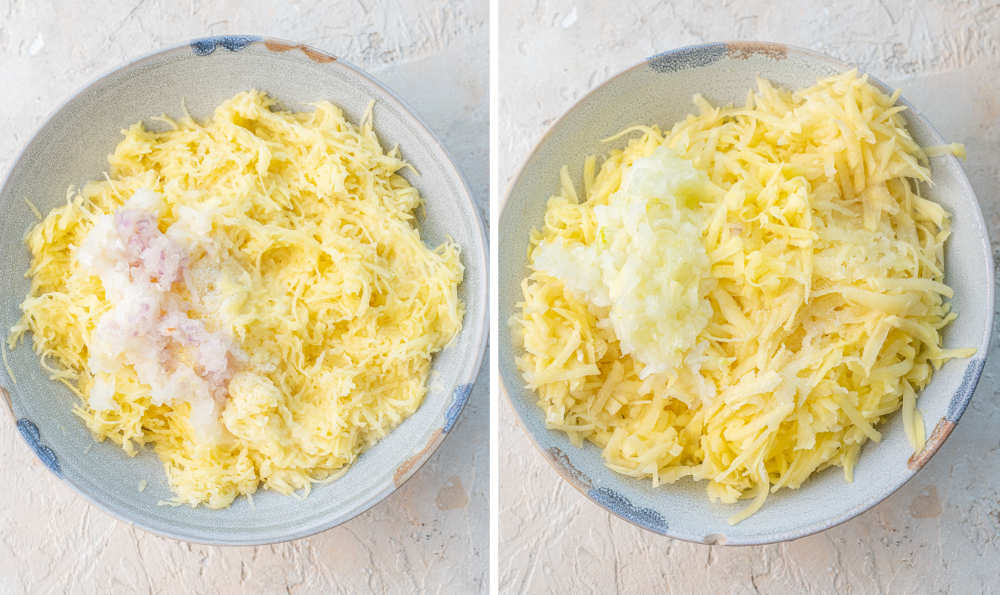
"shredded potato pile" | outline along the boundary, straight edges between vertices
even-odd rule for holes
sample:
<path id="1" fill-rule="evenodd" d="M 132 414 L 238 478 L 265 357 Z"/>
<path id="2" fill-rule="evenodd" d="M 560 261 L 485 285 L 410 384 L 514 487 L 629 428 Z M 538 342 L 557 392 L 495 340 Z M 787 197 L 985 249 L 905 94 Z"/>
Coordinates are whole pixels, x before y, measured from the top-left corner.
<path id="1" fill-rule="evenodd" d="M 177 503 L 225 508 L 239 495 L 252 495 L 260 485 L 288 494 L 340 474 L 360 454 L 417 409 L 425 395 L 432 354 L 444 347 L 459 331 L 464 310 L 456 291 L 464 276 L 458 247 L 451 241 L 431 250 L 422 243 L 414 213 L 421 201 L 418 191 L 397 173 L 406 166 L 397 149 L 384 150 L 373 129 L 371 106 L 360 126 L 352 125 L 336 105 L 320 101 L 311 112 L 280 111 L 265 93 L 244 91 L 219 106 L 208 121 L 161 119 L 167 130 L 154 133 L 138 123 L 130 127 L 110 158 L 110 176 L 69 193 L 67 205 L 54 209 L 29 232 L 31 291 L 22 305 L 23 319 L 11 332 L 11 346 L 27 330 L 51 375 L 69 386 L 83 401 L 74 409 L 99 440 L 110 439 L 133 456 L 142 445 L 152 445 L 164 465 Z M 122 366 L 113 379 L 113 401 L 95 410 L 88 399 L 95 381 L 91 340 L 99 319 L 112 308 L 100 278 L 76 259 L 82 242 L 101 216 L 120 212 L 132 196 L 149 197 L 148 190 L 162 197 L 155 242 L 171 236 L 181 220 L 204 231 L 180 262 L 182 278 L 169 287 L 172 303 L 188 304 L 177 326 L 195 328 L 187 342 L 230 336 L 241 358 L 224 355 L 233 369 L 216 418 L 224 428 L 220 438 L 209 440 L 192 427 L 186 394 L 157 405 L 131 365 Z M 162 364 L 204 372 L 197 350 L 175 347 L 159 356 Z M 148 212 L 128 211 L 132 220 L 148 217 Z"/>
<path id="2" fill-rule="evenodd" d="M 585 161 L 581 199 L 564 167 L 561 192 L 549 199 L 544 227 L 532 234 L 531 274 L 522 282 L 523 298 L 511 322 L 516 342 L 524 348 L 516 361 L 529 387 L 536 390 L 549 427 L 564 431 L 578 445 L 587 439 L 602 448 L 605 463 L 620 474 L 651 479 L 655 486 L 687 477 L 706 481 L 709 498 L 726 504 L 752 497 L 752 503 L 729 519 L 734 524 L 756 512 L 771 492 L 800 486 L 811 474 L 831 466 L 841 466 L 849 482 L 863 444 L 881 439 L 877 424 L 901 408 L 906 433 L 914 449 L 922 448 L 925 428 L 915 406 L 917 394 L 946 359 L 971 355 L 975 350 L 942 348 L 941 331 L 955 316 L 946 300 L 954 293 L 943 281 L 944 244 L 949 234 L 949 216 L 939 205 L 921 196 L 918 183 L 931 183 L 926 152 L 910 137 L 895 100 L 852 71 L 791 93 L 760 80 L 743 107 L 714 107 L 696 94 L 697 115 L 690 115 L 665 134 L 653 125 L 630 128 L 618 136 L 635 133 L 624 149 Z M 595 213 L 615 200 L 632 165 L 664 146 L 706 174 L 711 184 L 700 201 L 701 239 L 708 256 L 710 276 L 703 288 L 711 313 L 686 358 L 664 372 L 646 373 L 647 365 L 623 350 L 605 305 L 597 304 L 539 266 L 537 255 L 555 245 L 578 251 L 607 242 Z"/>

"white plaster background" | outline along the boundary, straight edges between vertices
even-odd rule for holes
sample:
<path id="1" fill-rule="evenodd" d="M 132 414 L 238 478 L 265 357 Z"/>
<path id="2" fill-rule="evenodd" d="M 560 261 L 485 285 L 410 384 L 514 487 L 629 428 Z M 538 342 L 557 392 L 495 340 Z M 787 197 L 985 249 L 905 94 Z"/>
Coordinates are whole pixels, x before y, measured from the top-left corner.
<path id="1" fill-rule="evenodd" d="M 263 547 L 223 548 L 182 543 L 146 533 L 93 508 L 43 468 L 7 420 L 0 424 L 0 593 L 416 593 L 470 593 L 486 591 L 488 554 L 488 383 L 485 365 L 458 425 L 429 462 L 397 492 L 356 519 L 317 536 L 285 544 Z M 258 1 L 138 0 L 99 2 L 0 0 L 0 175 L 5 175 L 25 142 L 60 103 L 97 76 L 146 53 L 198 37 L 227 33 L 263 34 L 309 43 L 367 69 L 404 98 L 449 147 L 485 214 L 488 197 L 488 8 L 485 0 L 432 0 L 423 2 L 380 0 L 262 2 Z"/>
<path id="2" fill-rule="evenodd" d="M 994 349 L 971 405 L 945 446 L 915 479 L 873 510 L 834 529 L 790 543 L 758 547 L 730 548 L 690 544 L 649 534 L 603 511 L 561 480 L 529 442 L 503 396 L 500 401 L 500 591 L 506 593 L 655 593 L 1000 593 L 1000 437 L 997 395 L 1000 361 Z M 996 1 L 916 2 L 889 0 L 772 2 L 752 0 L 711 3 L 700 1 L 509 0 L 502 3 L 499 26 L 499 195 L 545 130 L 583 94 L 616 73 L 650 55 L 692 43 L 737 39 L 778 41 L 815 49 L 853 63 L 898 87 L 947 138 L 967 145 L 965 166 L 985 212 L 998 258 L 1000 233 L 1000 82 L 1000 5 Z"/>

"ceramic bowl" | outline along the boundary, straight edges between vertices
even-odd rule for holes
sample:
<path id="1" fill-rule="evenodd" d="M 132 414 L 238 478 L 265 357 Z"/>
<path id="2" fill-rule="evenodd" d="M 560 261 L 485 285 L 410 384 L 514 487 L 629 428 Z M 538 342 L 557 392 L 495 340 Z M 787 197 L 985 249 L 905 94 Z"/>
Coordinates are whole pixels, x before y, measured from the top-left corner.
<path id="1" fill-rule="evenodd" d="M 19 303 L 27 293 L 29 254 L 21 239 L 36 219 L 23 200 L 28 198 L 44 212 L 64 202 L 68 186 L 99 178 L 107 168 L 106 159 L 121 138 L 120 131 L 132 123 L 165 113 L 179 118 L 184 105 L 196 119 L 207 117 L 218 104 L 240 91 L 255 88 L 271 93 L 286 108 L 306 110 L 309 103 L 326 98 L 342 107 L 352 121 L 358 122 L 369 102 L 375 100 L 375 128 L 384 144 L 397 145 L 421 175 L 406 175 L 426 200 L 421 225 L 424 241 L 434 246 L 451 237 L 461 246 L 466 273 L 459 292 L 467 308 L 463 328 L 453 343 L 434 358 L 429 391 L 421 407 L 378 444 L 366 451 L 339 480 L 316 486 L 305 500 L 260 490 L 251 502 L 242 497 L 226 510 L 159 505 L 171 496 L 160 461 L 149 451 L 130 459 L 112 443 L 95 443 L 87 429 L 70 410 L 76 399 L 66 388 L 48 379 L 28 342 L 7 354 L 16 381 L 0 369 L 0 386 L 5 387 L 18 429 L 49 469 L 92 502 L 112 514 L 154 532 L 191 541 L 224 544 L 261 544 L 306 536 L 346 521 L 390 494 L 427 460 L 454 424 L 465 403 L 481 363 L 486 343 L 486 243 L 484 229 L 465 183 L 438 140 L 399 99 L 366 74 L 336 58 L 306 46 L 253 36 L 227 36 L 202 39 L 145 57 L 104 76 L 72 97 L 40 129 L 13 167 L 0 195 L 0 324 L 4 336 L 19 317 Z M 139 492 L 139 480 L 146 480 L 149 486 Z"/>
<path id="2" fill-rule="evenodd" d="M 948 361 L 921 394 L 918 403 L 929 432 L 926 447 L 915 456 L 906 439 L 898 413 L 881 426 L 883 442 L 866 446 L 857 467 L 853 484 L 845 482 L 840 468 L 830 469 L 810 479 L 801 489 L 773 493 L 759 512 L 733 527 L 725 519 L 748 502 L 729 506 L 709 502 L 702 483 L 682 482 L 653 489 L 649 482 L 629 479 L 604 467 L 599 449 L 588 443 L 583 449 L 571 445 L 564 433 L 546 429 L 534 392 L 527 390 L 515 364 L 516 348 L 506 325 L 497 339 L 502 386 L 527 432 L 562 477 L 601 506 L 632 523 L 664 535 L 701 543 L 758 544 L 789 540 L 834 526 L 872 507 L 900 487 L 924 465 L 950 433 L 969 402 L 982 369 L 989 344 L 993 307 L 993 265 L 987 231 L 976 197 L 958 161 L 950 156 L 931 159 L 935 187 L 927 189 L 930 197 L 944 205 L 953 217 L 953 233 L 947 245 L 946 281 L 956 290 L 952 304 L 960 316 L 945 331 L 945 345 L 977 347 L 974 358 Z M 814 52 L 770 43 L 715 43 L 675 50 L 652 57 L 604 83 L 572 107 L 543 137 L 510 187 L 499 221 L 499 321 L 509 320 L 520 297 L 520 281 L 526 274 L 530 229 L 541 226 L 547 198 L 558 189 L 560 167 L 567 163 L 579 186 L 584 157 L 626 144 L 600 142 L 629 125 L 655 123 L 666 129 L 693 110 L 691 96 L 698 91 L 714 104 L 742 104 L 758 76 L 790 89 L 809 86 L 819 78 L 848 70 L 851 66 Z M 911 105 L 905 113 L 910 130 L 922 145 L 941 144 L 941 138 Z"/>

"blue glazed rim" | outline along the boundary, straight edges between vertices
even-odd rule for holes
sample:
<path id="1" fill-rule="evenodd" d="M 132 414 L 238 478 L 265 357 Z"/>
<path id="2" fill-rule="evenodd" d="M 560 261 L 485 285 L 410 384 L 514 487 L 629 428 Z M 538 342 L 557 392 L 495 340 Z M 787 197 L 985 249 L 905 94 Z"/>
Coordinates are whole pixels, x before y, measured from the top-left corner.
<path id="1" fill-rule="evenodd" d="M 55 452 L 46 444 L 37 425 L 28 418 L 18 417 L 14 410 L 12 392 L 15 384 L 4 366 L 0 366 L 0 378 L 7 378 L 8 388 L 0 384 L 0 394 L 22 439 L 45 467 L 87 501 L 113 518 L 121 520 L 154 534 L 190 543 L 239 546 L 276 544 L 295 540 L 321 533 L 353 519 L 382 501 L 402 486 L 428 461 L 456 424 L 469 398 L 485 357 L 489 334 L 487 305 L 479 320 L 465 319 L 463 329 L 472 323 L 477 329 L 475 358 L 453 390 L 451 402 L 445 412 L 442 426 L 432 433 L 424 447 L 397 467 L 389 485 L 369 496 L 364 503 L 346 514 L 275 538 L 261 539 L 242 539 L 238 537 L 214 538 L 195 537 L 121 515 L 106 503 L 100 501 L 65 477 Z M 80 94 L 113 74 L 159 57 L 188 50 L 198 57 L 210 56 L 217 51 L 239 52 L 254 44 L 261 44 L 272 53 L 299 51 L 318 66 L 327 63 L 337 63 L 380 90 L 410 117 L 417 126 L 432 139 L 461 185 L 462 197 L 471 207 L 479 237 L 479 250 L 473 254 L 465 251 L 465 257 L 473 259 L 481 271 L 488 272 L 486 227 L 466 181 L 447 148 L 419 116 L 395 93 L 363 70 L 342 59 L 306 44 L 268 36 L 234 34 L 203 37 L 143 54 L 124 64 L 104 71 L 71 93 L 48 114 L 12 162 L 5 178 L 9 177 L 39 134 L 54 117 L 64 109 Z M 484 274 L 481 287 L 474 298 L 481 304 L 488 305 L 488 273 Z M 6 338 L 0 338 L 0 349 L 6 350 Z M 6 188 L 6 178 L 0 191 Z"/>
<path id="2" fill-rule="evenodd" d="M 982 373 L 992 339 L 992 324 L 987 324 L 976 353 L 966 366 L 961 384 L 949 402 L 946 414 L 935 425 L 922 450 L 910 457 L 907 466 L 908 472 L 884 493 L 866 500 L 832 518 L 815 522 L 794 530 L 734 541 L 721 534 L 709 534 L 701 538 L 675 533 L 662 513 L 650 508 L 638 507 L 613 487 L 595 487 L 589 477 L 574 467 L 566 454 L 557 447 L 545 448 L 524 422 L 512 393 L 502 372 L 497 375 L 500 391 L 505 395 L 518 423 L 531 442 L 560 476 L 579 492 L 605 510 L 632 524 L 655 534 L 698 544 L 742 546 L 771 544 L 805 537 L 837 526 L 869 510 L 897 491 L 914 477 L 940 448 L 953 430 L 970 402 Z M 508 206 L 512 194 L 526 167 L 555 129 L 579 106 L 598 91 L 620 78 L 637 70 L 650 69 L 662 73 L 706 66 L 728 57 L 746 58 L 757 53 L 781 61 L 790 53 L 828 64 L 843 72 L 857 67 L 817 51 L 783 43 L 752 41 L 725 41 L 684 46 L 653 55 L 603 81 L 574 102 L 542 135 L 509 183 L 499 210 L 498 222 Z M 989 232 L 978 200 L 964 169 L 955 157 L 949 154 L 941 157 L 957 165 L 958 181 L 975 204 L 974 223 L 980 232 L 980 240 L 986 254 L 992 254 Z M 988 257 L 984 262 L 988 277 L 986 302 L 992 321 L 995 301 L 995 273 L 993 259 Z M 918 120 L 927 127 L 937 143 L 944 144 L 941 135 L 933 125 L 901 95 L 896 102 L 907 107 L 908 116 Z M 890 94 L 893 88 L 868 73 L 869 81 Z"/>

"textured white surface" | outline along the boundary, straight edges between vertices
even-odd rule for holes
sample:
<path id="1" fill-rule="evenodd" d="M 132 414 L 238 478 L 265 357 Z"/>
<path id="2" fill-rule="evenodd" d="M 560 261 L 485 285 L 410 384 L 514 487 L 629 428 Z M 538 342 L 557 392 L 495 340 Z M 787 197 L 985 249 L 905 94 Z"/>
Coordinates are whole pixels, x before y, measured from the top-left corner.
<path id="1" fill-rule="evenodd" d="M 487 583 L 488 485 L 488 385 L 485 365 L 462 417 L 433 458 L 397 492 L 358 518 L 320 535 L 290 543 L 254 548 L 223 548 L 182 543 L 142 532 L 95 509 L 47 471 L 28 449 L 9 420 L 0 423 L 1 474 L 8 489 L 0 490 L 0 593 L 73 592 L 127 593 L 194 592 L 234 593 L 483 592 Z M 144 0 L 91 3 L 0 0 L 0 82 L 5 104 L 0 113 L 0 175 L 4 175 L 35 130 L 60 103 L 97 76 L 145 53 L 207 35 L 229 33 L 256 33 L 309 43 L 367 69 L 402 97 L 446 143 L 485 214 L 488 194 L 488 145 L 487 6 L 485 1 L 441 0 L 410 2 L 359 0 L 328 2 L 313 0 L 283 3 Z"/>
<path id="2" fill-rule="evenodd" d="M 500 401 L 500 592 L 590 592 L 753 593 L 998 592 L 1000 584 L 995 568 L 1000 553 L 1000 407 L 996 399 L 1000 362 L 994 353 L 988 363 L 975 398 L 951 438 L 922 472 L 892 497 L 862 516 L 823 533 L 785 544 L 742 548 L 695 545 L 649 534 L 603 511 L 561 480 L 530 443 L 503 396 Z M 708 3 L 691 1 L 664 3 L 645 1 L 608 3 L 597 0 L 516 0 L 504 3 L 499 25 L 499 167 L 501 190 L 506 188 L 531 148 L 549 126 L 582 95 L 616 73 L 650 55 L 687 44 L 735 39 L 778 41 L 819 50 L 852 63 L 901 88 L 905 96 L 950 140 L 966 143 L 969 156 L 965 166 L 982 205 L 994 240 L 1000 239 L 1000 209 L 995 190 L 1000 184 L 1000 89 L 995 82 L 1000 63 L 1000 3 L 983 1 L 912 3 L 892 0 L 849 2 L 806 1 L 778 7 L 763 1 Z"/>

